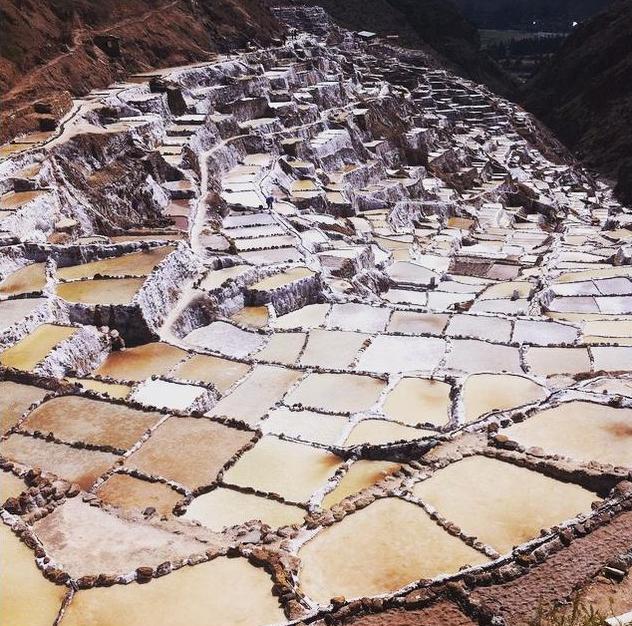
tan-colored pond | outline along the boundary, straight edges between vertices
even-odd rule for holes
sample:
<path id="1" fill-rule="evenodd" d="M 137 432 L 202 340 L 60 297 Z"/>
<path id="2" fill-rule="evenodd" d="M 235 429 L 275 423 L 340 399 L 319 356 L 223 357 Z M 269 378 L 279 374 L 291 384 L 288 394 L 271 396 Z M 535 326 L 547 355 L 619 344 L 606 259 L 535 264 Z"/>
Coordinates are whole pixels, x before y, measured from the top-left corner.
<path id="1" fill-rule="evenodd" d="M 219 488 L 194 499 L 189 506 L 185 515 L 185 519 L 196 520 L 215 531 L 220 531 L 224 528 L 242 524 L 250 520 L 258 520 L 274 528 L 301 523 L 306 513 L 303 509 L 252 494 L 242 493 L 234 489 Z"/>
<path id="2" fill-rule="evenodd" d="M 274 274 L 259 281 L 250 286 L 250 290 L 267 291 L 276 289 L 307 277 L 313 276 L 314 272 L 305 267 L 297 267 Z"/>
<path id="3" fill-rule="evenodd" d="M 466 534 L 473 535 L 494 548 L 500 553 L 505 553 L 513 547 L 538 536 L 540 529 L 550 527 L 583 512 L 590 512 L 592 502 L 597 499 L 594 494 L 576 485 L 563 483 L 527 469 L 482 456 L 475 456 L 464 459 L 436 472 L 432 477 L 418 484 L 413 490 L 414 495 L 438 510 L 441 515 L 460 526 Z"/>
<path id="4" fill-rule="evenodd" d="M 78 384 L 85 389 L 105 394 L 112 398 L 119 399 L 123 399 L 127 397 L 131 391 L 131 387 L 126 385 L 105 382 L 93 379 L 83 379 L 68 377 L 66 380 L 73 383 Z"/>
<path id="5" fill-rule="evenodd" d="M 56 288 L 56 292 L 59 297 L 69 302 L 93 305 L 99 304 L 108 305 L 129 305 L 144 283 L 145 278 L 107 278 L 105 279 L 90 279 L 64 283 L 59 283 Z"/>
<path id="6" fill-rule="evenodd" d="M 285 406 L 271 410 L 268 417 L 261 423 L 260 427 L 264 433 L 280 434 L 301 439 L 305 441 L 315 442 L 328 445 L 339 443 L 349 423 L 345 417 L 320 413 L 306 410 L 291 410 Z"/>
<path id="7" fill-rule="evenodd" d="M 376 402 L 382 390 L 385 386 L 385 381 L 367 376 L 347 374 L 313 373 L 306 378 L 286 396 L 285 403 L 289 405 L 301 403 L 306 407 L 334 412 L 355 412 L 369 409 Z"/>
<path id="8" fill-rule="evenodd" d="M 173 373 L 173 376 L 180 379 L 196 381 L 213 384 L 220 393 L 224 393 L 228 389 L 236 382 L 245 376 L 251 368 L 248 364 L 208 355 L 195 355 L 177 366 Z"/>
<path id="9" fill-rule="evenodd" d="M 398 441 L 408 441 L 436 435 L 433 431 L 409 427 L 388 420 L 372 419 L 367 419 L 360 422 L 355 426 L 345 442 L 345 446 L 351 446 L 365 444 L 377 445 L 391 443 Z"/>
<path id="10" fill-rule="evenodd" d="M 0 506 L 10 497 L 17 497 L 28 488 L 25 482 L 20 478 L 8 471 L 0 470 Z"/>
<path id="11" fill-rule="evenodd" d="M 367 507 L 346 517 L 341 521 L 323 530 L 300 549 L 299 556 L 303 564 L 299 576 L 302 589 L 309 597 L 322 604 L 327 604 L 332 597 L 342 595 L 348 599 L 391 592 L 416 580 L 457 572 L 464 565 L 477 565 L 487 561 L 485 557 L 442 529 L 418 506 L 393 497 L 376 501 Z"/>
<path id="12" fill-rule="evenodd" d="M 2 434 L 15 423 L 25 412 L 31 405 L 42 400 L 48 392 L 46 390 L 31 386 L 8 381 L 4 381 L 0 383 L 0 427 Z"/>
<path id="13" fill-rule="evenodd" d="M 428 423 L 441 427 L 449 422 L 450 394 L 451 388 L 449 384 L 440 381 L 417 378 L 403 378 L 396 385 L 386 398 L 384 405 L 384 413 L 390 418 L 411 425 L 417 425 L 423 423 Z"/>
<path id="14" fill-rule="evenodd" d="M 45 267 L 45 263 L 35 263 L 16 270 L 0 282 L 0 295 L 7 296 L 14 296 L 42 290 L 45 286 L 46 282 Z"/>
<path id="15" fill-rule="evenodd" d="M 62 622 L 63 626 L 186 626 L 265 626 L 282 623 L 286 620 L 276 598 L 272 594 L 272 581 L 263 569 L 256 568 L 243 559 L 220 558 L 191 567 L 184 567 L 166 576 L 153 580 L 148 584 L 115 585 L 108 588 L 97 588 L 76 593 Z"/>
<path id="16" fill-rule="evenodd" d="M 62 280 L 70 280 L 93 277 L 96 273 L 107 276 L 146 276 L 170 253 L 176 248 L 172 246 L 156 247 L 146 251 L 136 252 L 101 260 L 68 267 L 58 268 L 57 273 Z"/>
<path id="17" fill-rule="evenodd" d="M 632 467 L 632 409 L 620 409 L 587 402 L 573 401 L 539 412 L 524 422 L 512 426 L 504 431 L 510 437 L 527 447 L 534 446 L 540 447 L 550 454 L 559 454 L 583 461 L 595 460 L 601 463 Z"/>
<path id="18" fill-rule="evenodd" d="M 276 333 L 272 335 L 265 346 L 258 352 L 254 355 L 257 360 L 267 361 L 291 365 L 295 363 L 305 343 L 307 336 L 305 333 L 294 332 L 292 333 Z"/>
<path id="19" fill-rule="evenodd" d="M 63 341 L 68 339 L 76 332 L 77 328 L 48 324 L 42 324 L 16 344 L 0 353 L 0 364 L 22 370 L 32 370 L 51 352 L 53 348 Z"/>
<path id="20" fill-rule="evenodd" d="M 99 401 L 79 396 L 64 396 L 54 398 L 41 405 L 31 412 L 23 424 L 23 428 L 30 431 L 51 432 L 59 439 L 70 442 L 78 441 L 98 445 L 107 445 L 123 449 L 130 448 L 144 433 L 162 418 L 162 414 L 135 410 L 123 405 L 113 404 L 103 401 Z"/>
<path id="21" fill-rule="evenodd" d="M 299 328 L 308 329 L 320 326 L 325 323 L 326 316 L 330 306 L 329 304 L 312 304 L 279 317 L 271 323 L 271 326 L 281 329 L 288 329 Z"/>
<path id="22" fill-rule="evenodd" d="M 171 515 L 174 505 L 184 497 L 163 483 L 146 481 L 124 474 L 114 474 L 96 490 L 96 494 L 104 501 L 114 506 L 126 509 L 132 509 L 143 511 L 148 507 L 153 507 L 161 515 Z"/>
<path id="23" fill-rule="evenodd" d="M 249 307 L 245 307 L 230 317 L 231 320 L 242 325 L 257 328 L 261 328 L 267 325 L 269 317 L 269 312 L 267 306 L 251 306 Z"/>
<path id="24" fill-rule="evenodd" d="M 250 450 L 243 455 L 224 475 L 225 482 L 245 487 L 252 487 L 264 492 L 275 492 L 291 502 L 303 502 L 308 500 L 312 493 L 322 486 L 341 464 L 341 459 L 329 452 L 306 445 L 284 441 L 268 435 L 264 437 Z"/>
<path id="25" fill-rule="evenodd" d="M 55 620 L 67 591 L 67 587 L 50 583 L 36 566 L 33 553 L 5 524 L 0 523 L 0 542 L 2 546 L 0 553 L 0 595 L 1 621 L 4 626 L 51 626 Z"/>
<path id="26" fill-rule="evenodd" d="M 96 479 L 113 465 L 121 457 L 105 452 L 75 448 L 63 444 L 59 444 L 28 436 L 13 434 L 4 441 L 0 442 L 0 453 L 7 458 L 29 467 L 40 467 L 45 471 L 79 484 L 85 490 L 89 489 Z"/>
<path id="27" fill-rule="evenodd" d="M 489 412 L 508 409 L 535 402 L 546 397 L 547 393 L 545 388 L 524 377 L 509 375 L 480 374 L 468 377 L 463 389 L 463 393 L 465 413 L 465 421 L 470 422 Z"/>
<path id="28" fill-rule="evenodd" d="M 110 353 L 106 359 L 94 372 L 98 375 L 111 377 L 118 380 L 141 381 L 153 375 L 163 375 L 187 356 L 187 352 L 169 344 L 161 342 L 155 342 Z"/>
<path id="29" fill-rule="evenodd" d="M 350 366 L 369 335 L 359 333 L 343 331 L 332 331 L 315 329 L 310 332 L 307 344 L 300 360 L 300 365 L 311 366 L 318 366 L 323 368 L 344 369 Z"/>
<path id="30" fill-rule="evenodd" d="M 204 418 L 183 418 L 171 417 L 157 428 L 149 439 L 133 454 L 128 459 L 126 464 L 130 467 L 135 467 L 147 473 L 163 477 L 177 482 L 191 489 L 212 483 L 218 472 L 229 459 L 249 442 L 253 436 L 252 432 L 231 428 Z"/>
<path id="31" fill-rule="evenodd" d="M 328 509 L 337 504 L 347 497 L 373 485 L 382 480 L 387 476 L 396 472 L 401 468 L 400 464 L 384 461 L 359 460 L 354 462 L 333 491 L 326 494 L 322 502 L 321 506 Z"/>

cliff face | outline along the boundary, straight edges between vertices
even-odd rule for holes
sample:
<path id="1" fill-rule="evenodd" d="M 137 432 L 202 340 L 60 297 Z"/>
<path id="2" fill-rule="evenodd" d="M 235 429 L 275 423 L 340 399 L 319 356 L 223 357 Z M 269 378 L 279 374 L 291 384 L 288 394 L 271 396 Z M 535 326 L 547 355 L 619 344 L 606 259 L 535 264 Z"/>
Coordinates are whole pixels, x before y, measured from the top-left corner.
<path id="1" fill-rule="evenodd" d="M 616 0 L 609 8 L 577 28 L 562 48 L 525 89 L 525 105 L 543 120 L 590 166 L 618 180 L 617 193 L 628 203 L 632 202 L 632 35 L 632 3 L 628 0 Z"/>
<path id="2" fill-rule="evenodd" d="M 352 30 L 367 30 L 382 34 L 397 34 L 403 44 L 420 49 L 429 49 L 440 56 L 442 61 L 463 76 L 488 86 L 498 93 L 508 97 L 515 95 L 515 86 L 510 78 L 480 47 L 480 40 L 477 29 L 460 14 L 458 10 L 450 1 L 442 0 L 344 0 L 307 0 L 308 4 L 321 6 L 341 25 Z"/>
<path id="3" fill-rule="evenodd" d="M 21 133 L 36 130 L 42 113 L 58 116 L 70 105 L 71 98 L 87 94 L 90 90 L 122 79 L 129 73 L 206 59 L 214 53 L 245 44 L 249 40 L 265 45 L 282 32 L 282 26 L 275 20 L 262 0 L 99 0 L 0 0 L 0 23 L 3 27 L 0 42 L 0 141 Z M 37 112 L 33 104 L 39 101 Z"/>

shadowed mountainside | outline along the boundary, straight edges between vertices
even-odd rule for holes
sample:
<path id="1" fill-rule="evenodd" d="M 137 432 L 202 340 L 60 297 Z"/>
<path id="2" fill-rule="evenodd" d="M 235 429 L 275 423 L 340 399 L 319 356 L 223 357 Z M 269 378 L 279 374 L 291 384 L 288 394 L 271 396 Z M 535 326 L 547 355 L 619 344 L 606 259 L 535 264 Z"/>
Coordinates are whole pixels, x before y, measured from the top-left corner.
<path id="1" fill-rule="evenodd" d="M 617 192 L 625 202 L 632 203 L 632 3 L 628 0 L 616 0 L 608 9 L 578 27 L 567 40 L 562 48 L 525 88 L 525 105 L 550 126 L 569 147 L 589 166 L 618 179 Z"/>

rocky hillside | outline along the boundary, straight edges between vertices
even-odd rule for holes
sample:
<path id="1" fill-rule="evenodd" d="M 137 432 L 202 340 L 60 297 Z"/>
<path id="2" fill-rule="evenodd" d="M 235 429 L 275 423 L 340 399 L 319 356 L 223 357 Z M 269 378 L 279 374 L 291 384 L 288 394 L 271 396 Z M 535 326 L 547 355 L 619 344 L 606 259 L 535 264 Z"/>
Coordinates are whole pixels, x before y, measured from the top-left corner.
<path id="1" fill-rule="evenodd" d="M 264 45 L 283 30 L 261 0 L 99 0 L 0 0 L 0 22 L 3 28 L 0 43 L 0 87 L 1 97 L 0 139 L 4 140 L 25 131 L 37 129 L 39 119 L 34 107 L 35 102 L 40 113 L 49 111 L 58 115 L 69 106 L 72 96 L 86 95 L 93 87 L 105 86 L 124 77 L 128 72 L 180 64 L 207 58 L 214 51 L 245 44 L 249 39 Z"/>
<path id="2" fill-rule="evenodd" d="M 543 120 L 589 165 L 618 180 L 617 192 L 627 202 L 632 202 L 632 36 L 632 3 L 628 0 L 616 0 L 608 9 L 578 27 L 562 48 L 526 88 L 526 106 Z"/>
<path id="3" fill-rule="evenodd" d="M 508 97 L 515 95 L 515 86 L 511 78 L 482 50 L 477 28 L 466 20 L 450 0 L 347 0 L 343 2 L 336 0 L 309 0 L 310 4 L 320 5 L 340 24 L 352 30 L 368 30 L 383 34 L 397 34 L 403 44 L 418 48 L 432 47 L 453 70 L 474 81 L 485 84 L 498 93 Z"/>

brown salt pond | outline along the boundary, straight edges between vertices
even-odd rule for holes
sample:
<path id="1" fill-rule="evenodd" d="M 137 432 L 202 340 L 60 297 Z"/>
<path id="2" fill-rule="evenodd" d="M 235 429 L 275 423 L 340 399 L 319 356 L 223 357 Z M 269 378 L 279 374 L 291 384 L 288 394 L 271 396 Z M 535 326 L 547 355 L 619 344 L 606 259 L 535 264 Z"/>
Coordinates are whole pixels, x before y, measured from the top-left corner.
<path id="1" fill-rule="evenodd" d="M 68 339 L 76 332 L 77 328 L 48 324 L 42 324 L 11 347 L 0 353 L 0 364 L 22 370 L 32 370 L 61 342 Z"/>
<path id="2" fill-rule="evenodd" d="M 254 328 L 261 328 L 267 325 L 269 317 L 269 312 L 267 306 L 248 306 L 250 307 L 245 307 L 230 317 L 231 320 L 242 325 Z"/>
<path id="3" fill-rule="evenodd" d="M 547 390 L 543 387 L 526 378 L 512 375 L 479 374 L 468 377 L 463 389 L 463 393 L 466 422 L 474 421 L 483 415 L 492 411 L 504 410 L 542 400 L 547 394 Z"/>
<path id="4" fill-rule="evenodd" d="M 56 288 L 56 292 L 59 297 L 69 302 L 93 305 L 99 304 L 108 305 L 129 305 L 145 281 L 145 278 L 106 278 L 104 279 L 89 279 L 63 283 L 59 283 Z"/>
<path id="5" fill-rule="evenodd" d="M 3 547 L 0 551 L 0 593 L 1 621 L 4 626 L 51 626 L 55 620 L 67 591 L 66 586 L 56 585 L 44 578 L 40 570 L 36 566 L 33 553 L 5 524 L 0 523 L 0 543 Z"/>
<path id="6" fill-rule="evenodd" d="M 413 490 L 414 495 L 433 507 L 445 518 L 461 527 L 466 534 L 475 536 L 502 553 L 539 535 L 540 529 L 549 527 L 591 510 L 591 503 L 597 499 L 596 495 L 578 486 L 560 482 L 530 470 L 482 456 L 475 456 L 466 458 L 438 471 L 430 478 L 416 485 Z"/>
<path id="7" fill-rule="evenodd" d="M 21 426 L 28 431 L 52 432 L 58 439 L 70 442 L 78 441 L 98 445 L 107 445 L 121 449 L 128 449 L 142 436 L 145 431 L 155 425 L 163 416 L 157 413 L 139 411 L 123 405 L 94 400 L 79 396 L 64 396 L 51 399 L 38 407 L 27 417 Z"/>
<path id="8" fill-rule="evenodd" d="M 337 504 L 350 495 L 355 494 L 369 487 L 382 480 L 387 476 L 396 472 L 401 468 L 400 464 L 384 461 L 359 460 L 354 462 L 335 488 L 334 490 L 325 495 L 321 505 L 324 508 L 328 509 Z"/>
<path id="9" fill-rule="evenodd" d="M 172 246 L 163 246 L 144 251 L 136 252 L 101 260 L 68 267 L 58 268 L 57 273 L 62 280 L 71 280 L 85 278 L 90 278 L 98 274 L 106 276 L 146 276 L 170 253 L 176 248 Z"/>
<path id="10" fill-rule="evenodd" d="M 375 501 L 367 507 L 347 516 L 341 521 L 321 531 L 298 551 L 303 565 L 299 575 L 301 587 L 308 596 L 322 604 L 328 604 L 330 598 L 341 595 L 348 599 L 391 592 L 419 579 L 454 573 L 466 565 L 477 565 L 488 561 L 485 557 L 442 529 L 417 505 L 395 498 L 386 498 Z"/>
<path id="11" fill-rule="evenodd" d="M 97 489 L 96 493 L 103 501 L 114 506 L 125 509 L 134 509 L 142 512 L 148 507 L 153 507 L 161 515 L 171 515 L 174 505 L 184 497 L 166 485 L 159 482 L 150 482 L 124 474 L 114 474 Z"/>
<path id="12" fill-rule="evenodd" d="M 298 507 L 282 503 L 252 494 L 243 493 L 234 489 L 229 489 L 221 487 L 195 498 L 187 509 L 184 519 L 197 520 L 207 527 L 215 531 L 220 531 L 228 527 L 239 525 L 251 520 L 258 520 L 274 528 L 302 523 L 306 511 Z"/>
<path id="13" fill-rule="evenodd" d="M 28 488 L 25 482 L 20 478 L 8 471 L 0 470 L 0 505 L 1 507 L 8 497 L 17 497 Z"/>
<path id="14" fill-rule="evenodd" d="M 384 405 L 384 413 L 390 418 L 413 426 L 423 423 L 429 423 L 439 427 L 448 424 L 451 403 L 450 398 L 451 388 L 449 384 L 440 381 L 417 378 L 403 378 L 396 385 L 386 398 Z"/>
<path id="15" fill-rule="evenodd" d="M 155 626 L 261 626 L 284 623 L 286 619 L 276 599 L 272 594 L 272 581 L 263 569 L 256 568 L 243 559 L 220 558 L 191 567 L 184 567 L 166 576 L 153 580 L 148 584 L 115 585 L 108 588 L 97 588 L 78 592 L 74 597 L 61 623 L 64 626 L 144 626 L 148 624 Z"/>
<path id="16" fill-rule="evenodd" d="M 89 489 L 97 478 L 112 466 L 120 457 L 107 452 L 74 448 L 64 444 L 59 444 L 28 436 L 13 434 L 0 443 L 0 455 L 28 467 L 40 467 L 44 471 L 77 483 L 85 490 Z"/>
<path id="17" fill-rule="evenodd" d="M 254 447 L 243 455 L 226 473 L 224 477 L 225 482 L 243 487 L 252 487 L 263 492 L 276 493 L 291 502 L 306 502 L 312 493 L 322 486 L 341 464 L 341 459 L 330 452 L 301 444 L 284 441 L 268 435 L 263 437 Z"/>
<path id="18" fill-rule="evenodd" d="M 151 436 L 126 462 L 127 467 L 137 468 L 148 474 L 159 476 L 175 481 L 191 489 L 212 483 L 222 466 L 236 453 L 252 440 L 253 432 L 228 427 L 205 418 L 183 418 L 171 417 L 157 428 Z"/>
<path id="19" fill-rule="evenodd" d="M 16 270 L 0 282 L 0 295 L 5 296 L 13 296 L 40 291 L 46 286 L 45 263 L 35 263 Z"/>
<path id="20" fill-rule="evenodd" d="M 287 285 L 291 283 L 314 275 L 314 272 L 305 267 L 298 267 L 271 275 L 255 283 L 249 287 L 250 290 L 263 291 L 270 291 Z"/>
<path id="21" fill-rule="evenodd" d="M 33 386 L 17 383 L 10 381 L 2 381 L 0 384 L 0 428 L 2 433 L 15 424 L 18 420 L 32 404 L 39 402 L 47 395 L 47 391 Z"/>
<path id="22" fill-rule="evenodd" d="M 110 353 L 104 362 L 93 373 L 102 376 L 108 376 L 117 380 L 140 381 L 155 375 L 163 375 L 187 356 L 187 352 L 169 344 L 161 342 L 155 342 Z"/>
<path id="23" fill-rule="evenodd" d="M 377 400 L 381 392 L 386 385 L 384 381 L 373 377 L 349 374 L 317 373 L 311 373 L 285 397 L 285 403 L 289 405 L 300 403 L 306 407 L 340 413 L 349 412 L 356 412 L 369 409 Z"/>
<path id="24" fill-rule="evenodd" d="M 512 426 L 502 432 L 527 447 L 540 447 L 550 454 L 557 454 L 583 461 L 596 461 L 601 463 L 632 467 L 632 409 L 619 409 L 605 405 L 579 401 L 573 401 L 537 413 L 524 422 Z"/>
<path id="25" fill-rule="evenodd" d="M 248 364 L 208 355 L 195 355 L 177 366 L 172 375 L 176 378 L 195 381 L 212 384 L 220 393 L 224 393 L 235 383 L 244 377 L 251 370 Z"/>

